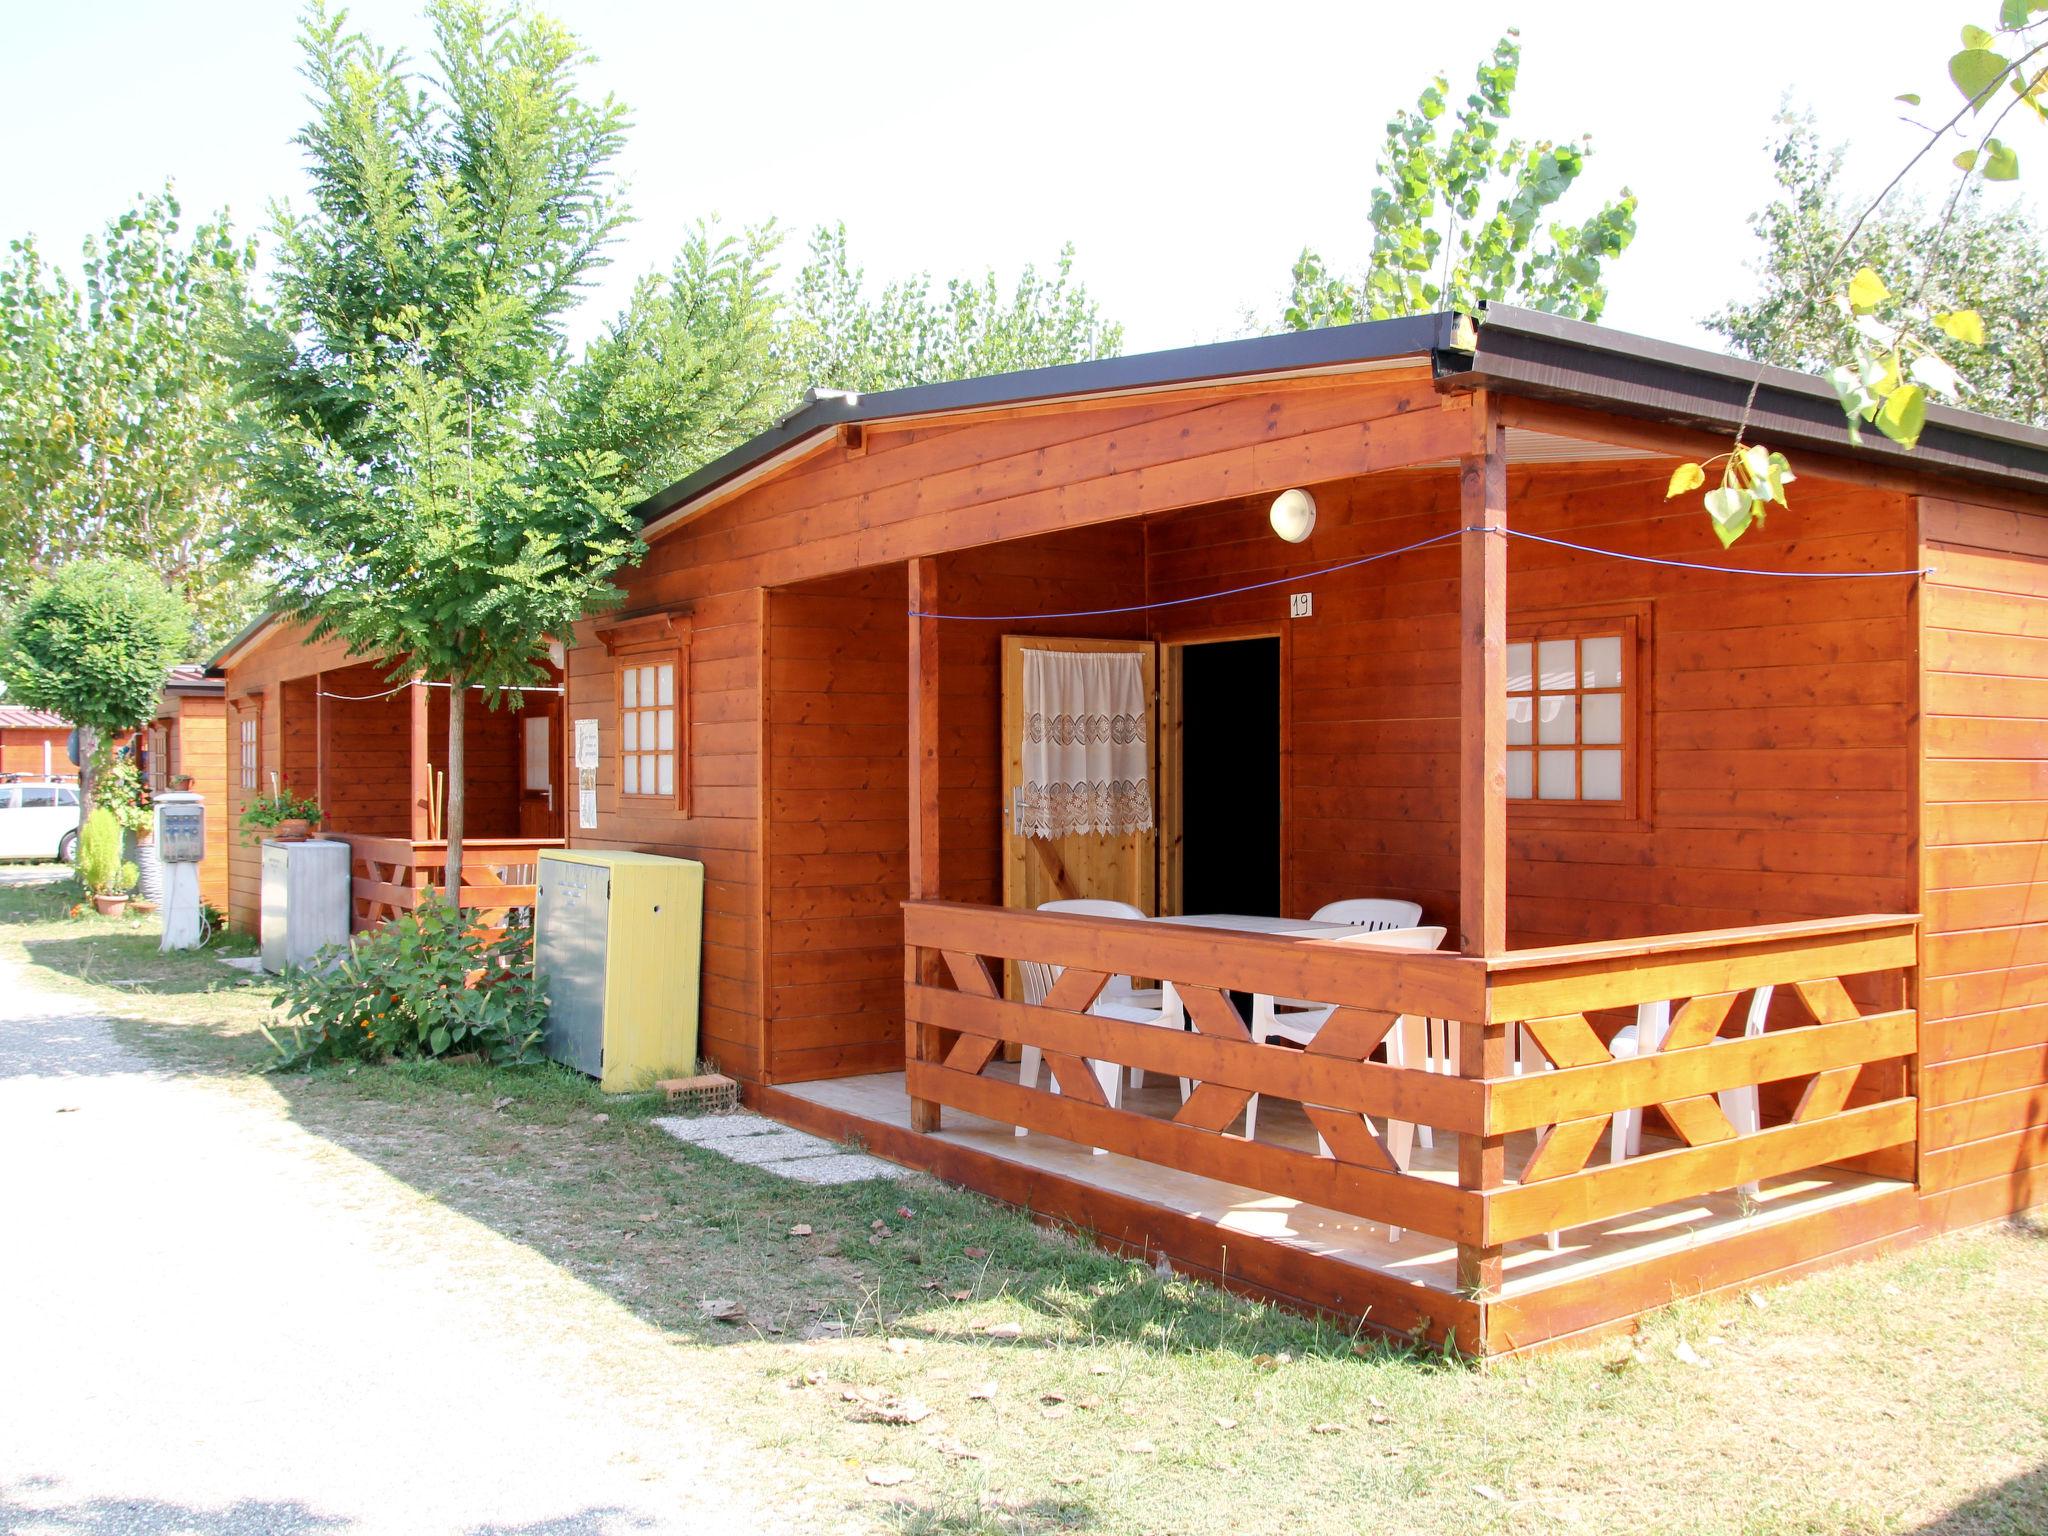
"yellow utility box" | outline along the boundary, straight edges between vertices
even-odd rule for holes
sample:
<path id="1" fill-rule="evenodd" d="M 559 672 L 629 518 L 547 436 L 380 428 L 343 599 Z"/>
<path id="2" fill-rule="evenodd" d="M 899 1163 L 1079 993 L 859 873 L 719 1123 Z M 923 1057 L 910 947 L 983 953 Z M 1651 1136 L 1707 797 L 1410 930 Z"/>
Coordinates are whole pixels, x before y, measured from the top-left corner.
<path id="1" fill-rule="evenodd" d="M 690 1075 L 696 1070 L 703 890 L 702 863 L 641 853 L 566 849 L 540 852 L 536 902 L 536 967 L 548 987 L 549 1015 L 544 1044 L 547 1055 L 599 1080 L 605 1092 L 642 1091 L 660 1078 Z"/>

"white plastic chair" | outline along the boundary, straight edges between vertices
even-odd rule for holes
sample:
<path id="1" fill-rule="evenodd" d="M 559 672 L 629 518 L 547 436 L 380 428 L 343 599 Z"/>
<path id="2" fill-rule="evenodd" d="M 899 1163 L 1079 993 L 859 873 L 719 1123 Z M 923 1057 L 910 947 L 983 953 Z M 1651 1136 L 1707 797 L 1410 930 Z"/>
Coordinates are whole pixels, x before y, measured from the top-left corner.
<path id="1" fill-rule="evenodd" d="M 1280 1038 L 1306 1047 L 1336 1010 L 1335 1005 L 1305 1003 L 1255 994 L 1251 1035 L 1257 1044 Z M 1327 941 L 1372 948 L 1435 950 L 1447 935 L 1444 927 L 1369 930 L 1355 939 L 1335 939 Z M 1401 1015 L 1388 1032 L 1385 1043 L 1389 1064 L 1404 1067 L 1425 1049 L 1423 1020 L 1411 1015 Z M 1385 1142 L 1396 1167 L 1405 1172 L 1411 1164 L 1416 1128 L 1411 1122 L 1389 1120 L 1385 1126 Z M 1245 1139 L 1254 1140 L 1260 1095 L 1254 1094 L 1247 1103 Z M 1326 1140 L 1318 1134 L 1318 1156 L 1331 1156 Z M 1399 1241 L 1404 1229 L 1389 1224 L 1389 1241 Z"/>
<path id="2" fill-rule="evenodd" d="M 1665 1002 L 1639 1004 L 1636 1023 L 1619 1030 L 1609 1050 L 1617 1060 L 1660 1051 L 1669 1032 L 1672 1004 Z M 1716 1099 L 1739 1135 L 1754 1134 L 1760 1127 L 1760 1097 L 1755 1084 L 1720 1091 Z M 1617 1163 L 1642 1152 L 1642 1110 L 1638 1108 L 1615 1113 L 1610 1141 L 1610 1161 Z M 1774 989 L 1768 985 L 1754 989 L 1744 1023 L 1744 1038 L 1763 1034 Z M 1740 1187 L 1754 1198 L 1761 1190 L 1753 1181 Z"/>
<path id="3" fill-rule="evenodd" d="M 1088 1011 L 1091 1015 L 1178 1029 L 1185 1026 L 1181 1004 L 1170 986 L 1140 989 L 1127 974 L 1111 976 Z M 1038 911 L 1145 921 L 1147 916 L 1132 904 L 1109 899 L 1068 898 L 1040 904 Z M 1063 968 L 1040 961 L 1017 961 L 1026 1003 L 1042 1006 Z M 1115 1062 L 1091 1060 L 1089 1064 L 1111 1107 L 1121 1107 L 1123 1075 Z M 1019 1082 L 1027 1088 L 1036 1088 L 1043 1068 L 1041 1048 L 1026 1044 L 1021 1051 Z M 1142 1070 L 1130 1068 L 1131 1087 L 1142 1087 Z M 1191 1094 L 1190 1082 L 1181 1078 L 1179 1085 L 1183 1103 Z M 1056 1073 L 1049 1084 L 1051 1092 L 1060 1092 Z M 1028 1135 L 1028 1127 L 1018 1126 L 1013 1131 L 1019 1137 Z"/>
<path id="4" fill-rule="evenodd" d="M 1375 932 L 1419 927 L 1422 917 L 1422 905 L 1411 901 L 1377 898 L 1356 898 L 1331 902 L 1316 910 L 1311 920 L 1319 922 L 1343 923 Z"/>

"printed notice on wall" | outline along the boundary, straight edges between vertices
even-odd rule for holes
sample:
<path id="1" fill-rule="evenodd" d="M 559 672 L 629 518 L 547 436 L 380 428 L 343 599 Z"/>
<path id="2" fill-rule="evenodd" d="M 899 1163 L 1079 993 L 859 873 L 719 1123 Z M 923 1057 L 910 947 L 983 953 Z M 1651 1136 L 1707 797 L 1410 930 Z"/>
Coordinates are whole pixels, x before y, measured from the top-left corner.
<path id="1" fill-rule="evenodd" d="M 579 719 L 574 722 L 574 758 L 578 779 L 578 829 L 591 830 L 597 827 L 597 768 L 599 756 L 598 721 L 591 719 Z"/>

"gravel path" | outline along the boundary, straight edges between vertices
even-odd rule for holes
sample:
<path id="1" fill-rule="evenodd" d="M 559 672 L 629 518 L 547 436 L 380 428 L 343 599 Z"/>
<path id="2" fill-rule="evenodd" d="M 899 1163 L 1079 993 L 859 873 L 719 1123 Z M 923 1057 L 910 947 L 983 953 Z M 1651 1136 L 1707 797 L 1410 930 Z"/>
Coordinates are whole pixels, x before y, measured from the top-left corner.
<path id="1" fill-rule="evenodd" d="M 450 1211 L 293 1122 L 282 1100 L 262 1081 L 167 1075 L 132 1053 L 76 1000 L 40 992 L 27 972 L 0 968 L 0 1531 L 27 1536 L 82 1532 L 249 1535 L 300 1532 L 566 1536 L 579 1533 L 758 1531 L 772 1526 L 746 1500 L 747 1462 L 720 1442 L 715 1410 L 665 1337 L 522 1246 Z"/>

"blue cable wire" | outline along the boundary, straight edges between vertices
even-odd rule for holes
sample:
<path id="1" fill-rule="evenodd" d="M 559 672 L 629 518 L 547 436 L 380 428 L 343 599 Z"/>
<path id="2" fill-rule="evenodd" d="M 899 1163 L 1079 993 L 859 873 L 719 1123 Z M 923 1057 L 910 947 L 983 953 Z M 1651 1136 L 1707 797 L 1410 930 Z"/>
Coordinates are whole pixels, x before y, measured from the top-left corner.
<path id="1" fill-rule="evenodd" d="M 1592 555 L 1642 564 L 1719 574 L 1795 580 L 1874 579 L 1928 576 L 1935 573 L 1932 567 L 1885 571 L 1790 571 L 1733 567 L 1612 551 L 1513 528 L 1474 527 L 1457 529 L 1390 550 L 1317 569 L 1194 596 L 1096 609 L 1038 613 L 984 614 L 952 614 L 911 609 L 908 617 L 961 622 L 1026 622 L 1113 616 L 1216 600 L 1314 580 L 1439 544 L 1472 532 L 1499 533 Z"/>

